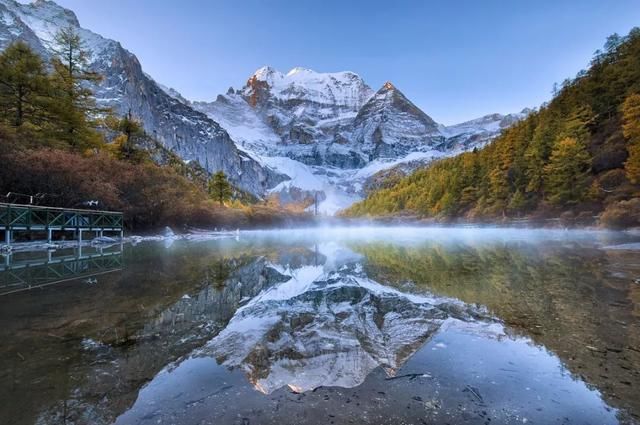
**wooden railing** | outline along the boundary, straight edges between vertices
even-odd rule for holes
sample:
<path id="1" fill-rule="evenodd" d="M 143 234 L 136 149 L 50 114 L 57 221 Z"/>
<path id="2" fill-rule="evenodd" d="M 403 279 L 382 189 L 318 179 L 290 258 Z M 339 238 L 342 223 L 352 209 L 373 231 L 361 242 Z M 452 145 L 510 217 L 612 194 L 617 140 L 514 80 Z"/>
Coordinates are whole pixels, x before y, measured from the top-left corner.
<path id="1" fill-rule="evenodd" d="M 71 209 L 15 204 L 0 203 L 0 227 L 7 230 L 16 229 L 82 229 L 91 230 L 102 229 L 121 230 L 123 226 L 123 214 L 119 212 L 93 210 Z"/>

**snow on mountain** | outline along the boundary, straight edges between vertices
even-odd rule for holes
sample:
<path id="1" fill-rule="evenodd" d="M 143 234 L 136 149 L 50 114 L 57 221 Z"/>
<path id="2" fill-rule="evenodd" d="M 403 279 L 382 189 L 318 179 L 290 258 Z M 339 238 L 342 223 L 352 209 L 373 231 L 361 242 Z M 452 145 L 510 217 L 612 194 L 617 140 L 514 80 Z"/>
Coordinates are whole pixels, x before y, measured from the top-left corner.
<path id="1" fill-rule="evenodd" d="M 47 60 L 54 54 L 53 40 L 57 31 L 71 26 L 80 36 L 85 46 L 91 52 L 89 67 L 104 77 L 102 81 L 92 87 L 98 104 L 113 109 L 117 114 L 124 115 L 129 111 L 141 121 L 145 130 L 163 145 L 187 161 L 194 160 L 210 172 L 223 170 L 235 185 L 260 197 L 268 188 L 279 183 L 282 177 L 272 170 L 264 167 L 244 152 L 238 150 L 226 131 L 206 115 L 195 110 L 182 99 L 159 85 L 143 71 L 137 58 L 115 41 L 108 39 L 81 27 L 75 14 L 51 1 L 39 0 L 25 5 L 13 0 L 0 0 L 0 51 L 17 39 L 26 42 Z"/>
<path id="2" fill-rule="evenodd" d="M 523 119 L 533 111 L 528 108 L 524 108 L 521 112 L 504 115 L 498 113 L 486 115 L 482 117 L 451 126 L 441 128 L 442 133 L 447 137 L 447 148 L 450 149 L 455 147 L 465 149 L 474 148 L 479 148 L 483 146 L 498 135 L 505 129 L 517 122 Z"/>
<path id="3" fill-rule="evenodd" d="M 274 131 L 241 96 L 230 91 L 225 95 L 218 95 L 215 102 L 191 102 L 193 108 L 206 114 L 221 125 L 225 129 L 240 148 L 256 153 L 272 153 L 276 150 L 281 139 Z"/>
<path id="4" fill-rule="evenodd" d="M 269 87 L 269 96 L 285 102 L 290 100 L 311 102 L 319 104 L 349 108 L 355 113 L 372 94 L 371 90 L 358 75 L 352 72 L 321 73 L 301 67 L 292 68 L 286 75 L 270 67 L 262 67 L 254 73 L 247 84 L 242 90 L 241 94 L 249 99 L 255 95 L 256 87 L 260 85 L 255 83 L 255 81 L 267 83 Z"/>
<path id="5" fill-rule="evenodd" d="M 156 83 L 159 87 L 161 89 L 168 95 L 184 104 L 188 105 L 189 101 L 180 93 L 176 90 L 170 87 L 168 87 L 160 83 L 156 82 Z M 152 77 L 147 74 L 146 74 L 148 78 L 152 79 Z"/>
<path id="6" fill-rule="evenodd" d="M 158 83 L 143 72 L 137 58 L 119 44 L 81 27 L 74 13 L 46 0 L 25 4 L 10 0 L 0 0 L 0 50 L 18 38 L 26 42 L 47 59 L 53 54 L 53 37 L 60 28 L 73 26 L 91 52 L 91 68 L 105 77 L 95 88 L 96 101 L 120 114 L 130 111 L 157 140 L 187 161 L 196 160 L 210 172 L 222 169 L 235 185 L 258 196 L 277 194 L 283 202 L 320 201 L 319 212 L 332 214 L 361 198 L 372 179 L 389 169 L 401 169 L 404 174 L 437 158 L 482 146 L 510 125 L 527 115 L 529 111 L 506 115 L 494 114 L 449 127 L 437 123 L 389 82 L 375 93 L 358 74 L 349 71 L 323 73 L 300 67 L 294 68 L 285 74 L 271 67 L 259 68 L 239 91 L 232 89 L 212 102 L 190 102 L 175 90 Z"/>
<path id="7" fill-rule="evenodd" d="M 435 159 L 455 154 L 486 143 L 515 121 L 525 116 L 526 112 L 504 116 L 496 114 L 448 127 L 439 124 L 421 110 L 390 82 L 386 83 L 375 93 L 358 75 L 351 72 L 322 73 L 298 66 L 285 74 L 271 67 L 265 66 L 256 71 L 239 90 L 230 89 L 226 95 L 221 95 L 213 102 L 192 102 L 192 107 L 206 114 L 225 128 L 239 147 L 265 166 L 289 177 L 268 191 L 279 196 L 284 203 L 318 198 L 320 213 L 332 214 L 362 198 L 370 180 L 386 170 L 396 169 L 406 173 Z"/>
<path id="8" fill-rule="evenodd" d="M 318 252 L 326 261 L 290 268 L 273 265 L 279 277 L 289 276 L 288 280 L 278 282 L 264 289 L 237 310 L 224 329 L 195 354 L 214 357 L 226 367 L 242 369 L 256 389 L 267 394 L 286 386 L 297 392 L 303 392 L 327 385 L 351 388 L 360 384 L 375 368 L 380 367 L 390 376 L 394 375 L 413 353 L 421 347 L 445 324 L 473 321 L 483 317 L 478 310 L 453 299 L 403 292 L 370 279 L 364 274 L 361 256 L 347 249 L 341 249 L 333 243 L 318 245 Z"/>
<path id="9" fill-rule="evenodd" d="M 396 158 L 412 152 L 428 150 L 435 148 L 444 141 L 437 123 L 412 103 L 392 83 L 388 82 L 360 109 L 353 123 L 353 128 L 347 137 L 358 145 L 362 153 L 366 154 L 369 161 L 381 158 Z"/>
<path id="10" fill-rule="evenodd" d="M 282 144 L 290 145 L 284 150 L 286 155 L 310 165 L 321 165 L 328 164 L 344 167 L 362 161 L 348 151 L 344 156 L 340 150 L 332 155 L 327 155 L 327 147 L 338 139 L 341 132 L 353 121 L 359 110 L 373 93 L 360 77 L 352 72 L 320 73 L 302 68 L 295 68 L 286 74 L 269 67 L 263 67 L 254 73 L 238 93 L 273 130 L 281 139 Z"/>

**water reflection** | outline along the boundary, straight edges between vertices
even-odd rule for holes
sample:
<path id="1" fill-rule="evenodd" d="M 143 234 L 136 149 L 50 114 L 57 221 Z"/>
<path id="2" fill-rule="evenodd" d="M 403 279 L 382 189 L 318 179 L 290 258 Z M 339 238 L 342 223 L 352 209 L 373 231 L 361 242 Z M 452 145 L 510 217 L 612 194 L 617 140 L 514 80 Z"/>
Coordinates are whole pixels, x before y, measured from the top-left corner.
<path id="1" fill-rule="evenodd" d="M 373 278 L 392 283 L 427 289 L 435 293 L 486 306 L 512 329 L 558 354 L 571 370 L 586 381 L 597 386 L 613 404 L 622 405 L 637 414 L 640 410 L 640 398 L 637 393 L 640 382 L 640 286 L 635 281 L 640 275 L 640 258 L 636 250 L 603 249 L 599 245 L 565 241 L 553 243 L 535 244 L 519 242 L 502 242 L 477 246 L 456 243 L 446 248 L 429 242 L 404 247 L 386 243 L 370 244 L 352 244 L 353 249 L 366 256 L 367 273 Z"/>
<path id="2" fill-rule="evenodd" d="M 409 357 L 419 348 L 449 319 L 474 320 L 480 316 L 477 310 L 454 300 L 404 293 L 371 280 L 364 272 L 359 256 L 335 244 L 324 244 L 319 247 L 320 254 L 327 260 L 322 265 L 304 264 L 294 268 L 274 264 L 270 266 L 284 277 L 281 284 L 271 285 L 240 308 L 222 332 L 207 344 L 199 354 L 214 356 L 220 364 L 230 367 L 239 367 L 246 372 L 249 380 L 259 391 L 268 394 L 284 386 L 296 392 L 310 391 L 322 386 L 354 387 L 362 383 L 369 373 L 377 367 L 382 367 L 389 376 L 393 376 Z"/>
<path id="3" fill-rule="evenodd" d="M 59 250 L 50 249 L 45 251 L 9 253 L 3 254 L 4 260 L 0 266 L 0 296 L 55 284 L 74 279 L 85 279 L 89 282 L 96 282 L 95 277 L 102 274 L 121 270 L 122 266 L 122 246 L 117 244 L 112 246 L 84 247 L 70 248 Z"/>
<path id="4" fill-rule="evenodd" d="M 640 270 L 634 251 L 603 249 L 608 244 L 628 241 L 626 235 L 541 233 L 522 231 L 511 234 L 454 233 L 436 230 L 426 234 L 276 233 L 258 233 L 233 240 L 195 242 L 178 240 L 166 247 L 162 241 L 124 248 L 124 270 L 106 274 L 91 285 L 70 281 L 40 290 L 0 297 L 0 337 L 8 343 L 0 346 L 0 398 L 0 419 L 11 418 L 11 423 L 233 423 L 394 423 L 403 422 L 498 423 L 525 422 L 608 423 L 631 422 L 640 409 L 634 390 L 640 382 L 637 276 Z"/>

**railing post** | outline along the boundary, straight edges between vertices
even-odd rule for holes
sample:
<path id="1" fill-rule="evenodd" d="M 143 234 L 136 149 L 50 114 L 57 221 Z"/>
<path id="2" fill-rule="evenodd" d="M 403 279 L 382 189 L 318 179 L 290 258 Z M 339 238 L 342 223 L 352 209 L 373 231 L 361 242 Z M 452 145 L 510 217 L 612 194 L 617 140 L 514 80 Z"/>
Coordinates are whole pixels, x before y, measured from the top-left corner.
<path id="1" fill-rule="evenodd" d="M 124 219 L 122 212 L 98 211 L 57 208 L 53 207 L 49 208 L 40 206 L 0 203 L 0 229 L 5 231 L 4 240 L 8 246 L 13 242 L 15 228 L 31 231 L 35 229 L 44 230 L 48 244 L 53 242 L 53 233 L 57 227 L 62 231 L 75 229 L 78 242 L 82 244 L 84 230 L 94 231 L 99 237 L 104 237 L 105 230 L 119 232 L 121 239 L 125 236 L 123 231 Z"/>

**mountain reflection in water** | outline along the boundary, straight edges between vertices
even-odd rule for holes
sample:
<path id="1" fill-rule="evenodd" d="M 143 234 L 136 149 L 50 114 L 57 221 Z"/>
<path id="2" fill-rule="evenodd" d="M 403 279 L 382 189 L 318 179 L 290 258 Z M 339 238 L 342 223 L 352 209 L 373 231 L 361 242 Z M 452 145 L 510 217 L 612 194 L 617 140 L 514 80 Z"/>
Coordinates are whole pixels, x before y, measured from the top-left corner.
<path id="1" fill-rule="evenodd" d="M 71 282 L 38 291 L 0 297 L 3 345 L 0 349 L 0 397 L 8 401 L 0 406 L 0 419 L 11 418 L 11 423 L 242 423 L 511 423 L 564 421 L 568 423 L 633 423 L 640 411 L 636 390 L 640 382 L 639 286 L 634 280 L 640 273 L 636 252 L 605 247 L 634 239 L 626 235 L 609 233 L 438 229 L 403 231 L 384 229 L 372 234 L 349 230 L 245 233 L 238 241 L 179 241 L 167 246 L 158 242 L 124 247 L 124 270 L 99 277 L 94 285 Z"/>
<path id="2" fill-rule="evenodd" d="M 377 367 L 382 367 L 390 376 L 449 319 L 470 320 L 478 317 L 478 313 L 472 308 L 450 299 L 408 294 L 380 284 L 367 278 L 363 271 L 360 257 L 334 244 L 323 244 L 318 248 L 323 257 L 332 260 L 322 265 L 307 265 L 294 269 L 271 265 L 289 280 L 270 287 L 249 301 L 238 310 L 225 329 L 209 343 L 201 353 L 213 356 L 224 366 L 243 368 L 255 388 L 266 395 L 286 385 L 296 392 L 304 392 L 323 386 L 353 387 L 361 384 L 369 373 Z"/>

